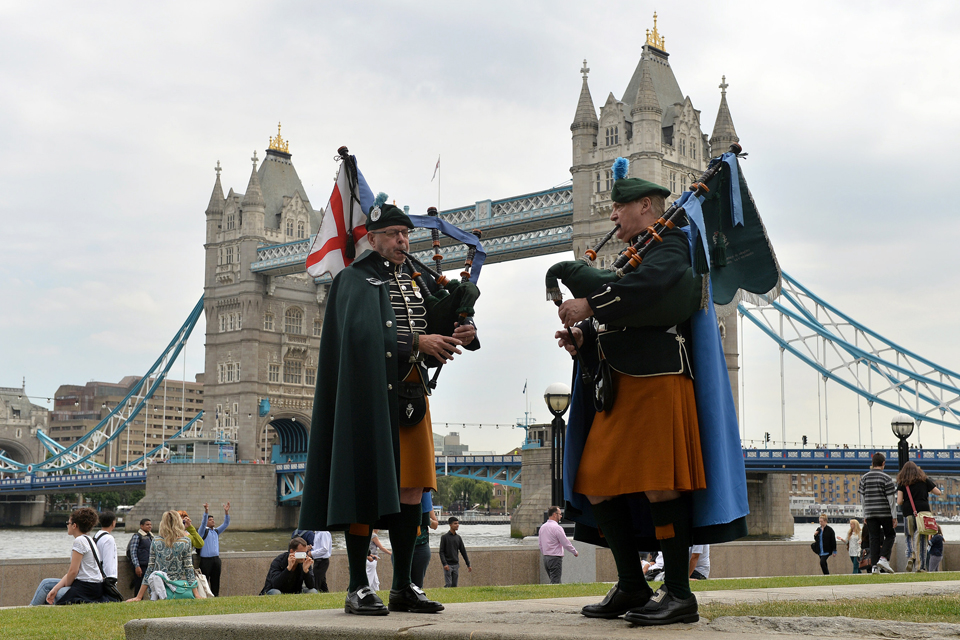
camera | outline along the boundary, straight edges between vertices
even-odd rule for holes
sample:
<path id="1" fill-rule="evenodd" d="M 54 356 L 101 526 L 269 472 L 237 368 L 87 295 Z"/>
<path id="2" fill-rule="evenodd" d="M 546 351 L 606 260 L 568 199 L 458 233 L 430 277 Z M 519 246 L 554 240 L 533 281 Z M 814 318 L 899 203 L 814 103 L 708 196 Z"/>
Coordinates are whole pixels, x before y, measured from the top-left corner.
<path id="1" fill-rule="evenodd" d="M 294 556 L 296 560 L 301 560 L 305 559 L 307 555 L 306 552 L 295 552 Z"/>

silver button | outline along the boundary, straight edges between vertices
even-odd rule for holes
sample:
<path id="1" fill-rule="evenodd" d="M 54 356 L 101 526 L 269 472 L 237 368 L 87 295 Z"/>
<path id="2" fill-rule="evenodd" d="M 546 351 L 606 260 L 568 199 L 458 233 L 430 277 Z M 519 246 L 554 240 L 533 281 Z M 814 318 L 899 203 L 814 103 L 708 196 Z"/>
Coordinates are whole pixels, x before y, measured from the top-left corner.
<path id="1" fill-rule="evenodd" d="M 392 384 L 388 384 L 388 390 L 392 390 L 393 388 Z"/>
<path id="2" fill-rule="evenodd" d="M 407 288 L 407 286 L 405 285 L 401 285 L 400 289 L 405 291 Z"/>
<path id="3" fill-rule="evenodd" d="M 383 263 L 385 267 L 389 267 L 390 265 L 391 264 L 387 261 L 383 261 L 385 262 Z"/>
<path id="4" fill-rule="evenodd" d="M 410 302 L 410 298 L 405 296 L 404 299 L 405 302 Z"/>
<path id="5" fill-rule="evenodd" d="M 386 325 L 387 328 L 392 327 L 392 321 L 386 321 L 385 325 Z"/>
<path id="6" fill-rule="evenodd" d="M 392 358 L 392 353 L 390 352 L 386 352 L 386 358 Z"/>

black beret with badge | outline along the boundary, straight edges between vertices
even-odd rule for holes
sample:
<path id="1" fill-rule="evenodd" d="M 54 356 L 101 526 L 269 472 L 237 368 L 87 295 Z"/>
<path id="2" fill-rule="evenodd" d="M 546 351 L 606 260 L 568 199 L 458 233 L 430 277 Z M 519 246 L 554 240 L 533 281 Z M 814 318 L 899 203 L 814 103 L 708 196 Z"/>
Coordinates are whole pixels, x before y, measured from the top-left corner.
<path id="1" fill-rule="evenodd" d="M 393 204 L 386 204 L 387 194 L 380 192 L 377 197 L 374 204 L 369 211 L 365 226 L 368 232 L 374 231 L 393 226 L 403 225 L 409 228 L 414 228 L 415 226 L 403 210 Z"/>

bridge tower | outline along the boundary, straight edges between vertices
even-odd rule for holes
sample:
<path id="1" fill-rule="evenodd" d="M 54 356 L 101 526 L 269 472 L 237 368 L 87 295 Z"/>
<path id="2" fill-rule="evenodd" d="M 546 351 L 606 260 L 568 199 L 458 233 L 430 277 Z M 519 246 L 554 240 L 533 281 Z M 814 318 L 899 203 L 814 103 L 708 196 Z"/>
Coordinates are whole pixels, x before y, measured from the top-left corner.
<path id="1" fill-rule="evenodd" d="M 251 159 L 254 165 L 244 194 L 231 189 L 224 197 L 218 160 L 215 183 L 206 212 L 204 307 L 206 326 L 204 389 L 205 430 L 214 426 L 237 430 L 237 460 L 269 459 L 275 435 L 285 452 L 304 451 L 312 410 L 324 290 L 299 268 L 286 273 L 266 275 L 252 272 L 249 266 L 257 260 L 257 246 L 302 242 L 318 229 L 323 211 L 313 209 L 291 159 L 288 141 L 281 138 L 279 124 L 277 136 L 272 138 L 259 167 L 256 151 Z"/>
<path id="2" fill-rule="evenodd" d="M 36 464 L 44 459 L 45 452 L 36 436 L 38 429 L 47 429 L 50 413 L 49 409 L 32 403 L 26 393 L 25 384 L 20 388 L 8 388 L 0 387 L 0 452 L 17 462 L 29 464 Z M 41 496 L 8 495 L 0 498 L 0 526 L 37 526 L 43 523 L 45 499 Z M 6 476 L 0 472 L 0 477 Z"/>
<path id="3" fill-rule="evenodd" d="M 582 70 L 582 86 L 571 130 L 572 134 L 573 163 L 571 167 L 573 190 L 573 252 L 578 257 L 610 230 L 611 192 L 613 181 L 611 166 L 615 158 L 621 156 L 630 159 L 629 176 L 650 180 L 670 189 L 669 205 L 705 170 L 711 155 L 721 153 L 733 142 L 738 140 L 726 98 L 726 81 L 721 82 L 721 100 L 713 135 L 708 139 L 701 129 L 700 112 L 682 92 L 670 65 L 664 37 L 658 32 L 654 13 L 654 26 L 647 34 L 639 62 L 620 100 L 611 91 L 597 116 L 588 84 L 589 69 L 585 60 Z M 735 401 L 738 397 L 738 354 L 736 314 L 732 313 L 723 320 L 724 348 Z M 624 246 L 613 238 L 597 258 L 597 266 L 606 266 Z"/>

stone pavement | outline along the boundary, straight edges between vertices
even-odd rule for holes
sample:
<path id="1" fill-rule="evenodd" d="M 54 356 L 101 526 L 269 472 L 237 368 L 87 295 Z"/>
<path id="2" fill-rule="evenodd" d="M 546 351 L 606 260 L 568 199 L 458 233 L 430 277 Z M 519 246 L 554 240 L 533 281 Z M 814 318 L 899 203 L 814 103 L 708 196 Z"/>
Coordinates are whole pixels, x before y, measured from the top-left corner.
<path id="1" fill-rule="evenodd" d="M 622 620 L 587 619 L 578 613 L 582 606 L 597 601 L 596 596 L 497 602 L 451 604 L 439 615 L 395 613 L 382 617 L 349 616 L 341 610 L 326 610 L 133 620 L 125 626 L 126 640 L 167 640 L 172 637 L 189 638 L 213 637 L 234 640 L 306 640 L 323 638 L 337 640 L 402 637 L 414 640 L 551 640 L 564 637 L 592 640 L 653 638 L 667 640 L 734 640 L 734 634 L 779 638 L 804 637 L 866 639 L 872 638 L 935 639 L 960 638 L 960 624 L 927 624 L 841 618 L 778 618 L 728 617 L 692 624 L 653 628 L 633 627 Z M 933 597 L 960 593 L 960 581 L 901 583 L 697 592 L 701 604 L 724 604 L 781 601 L 825 601 L 855 598 L 880 598 L 903 595 L 928 595 Z"/>

